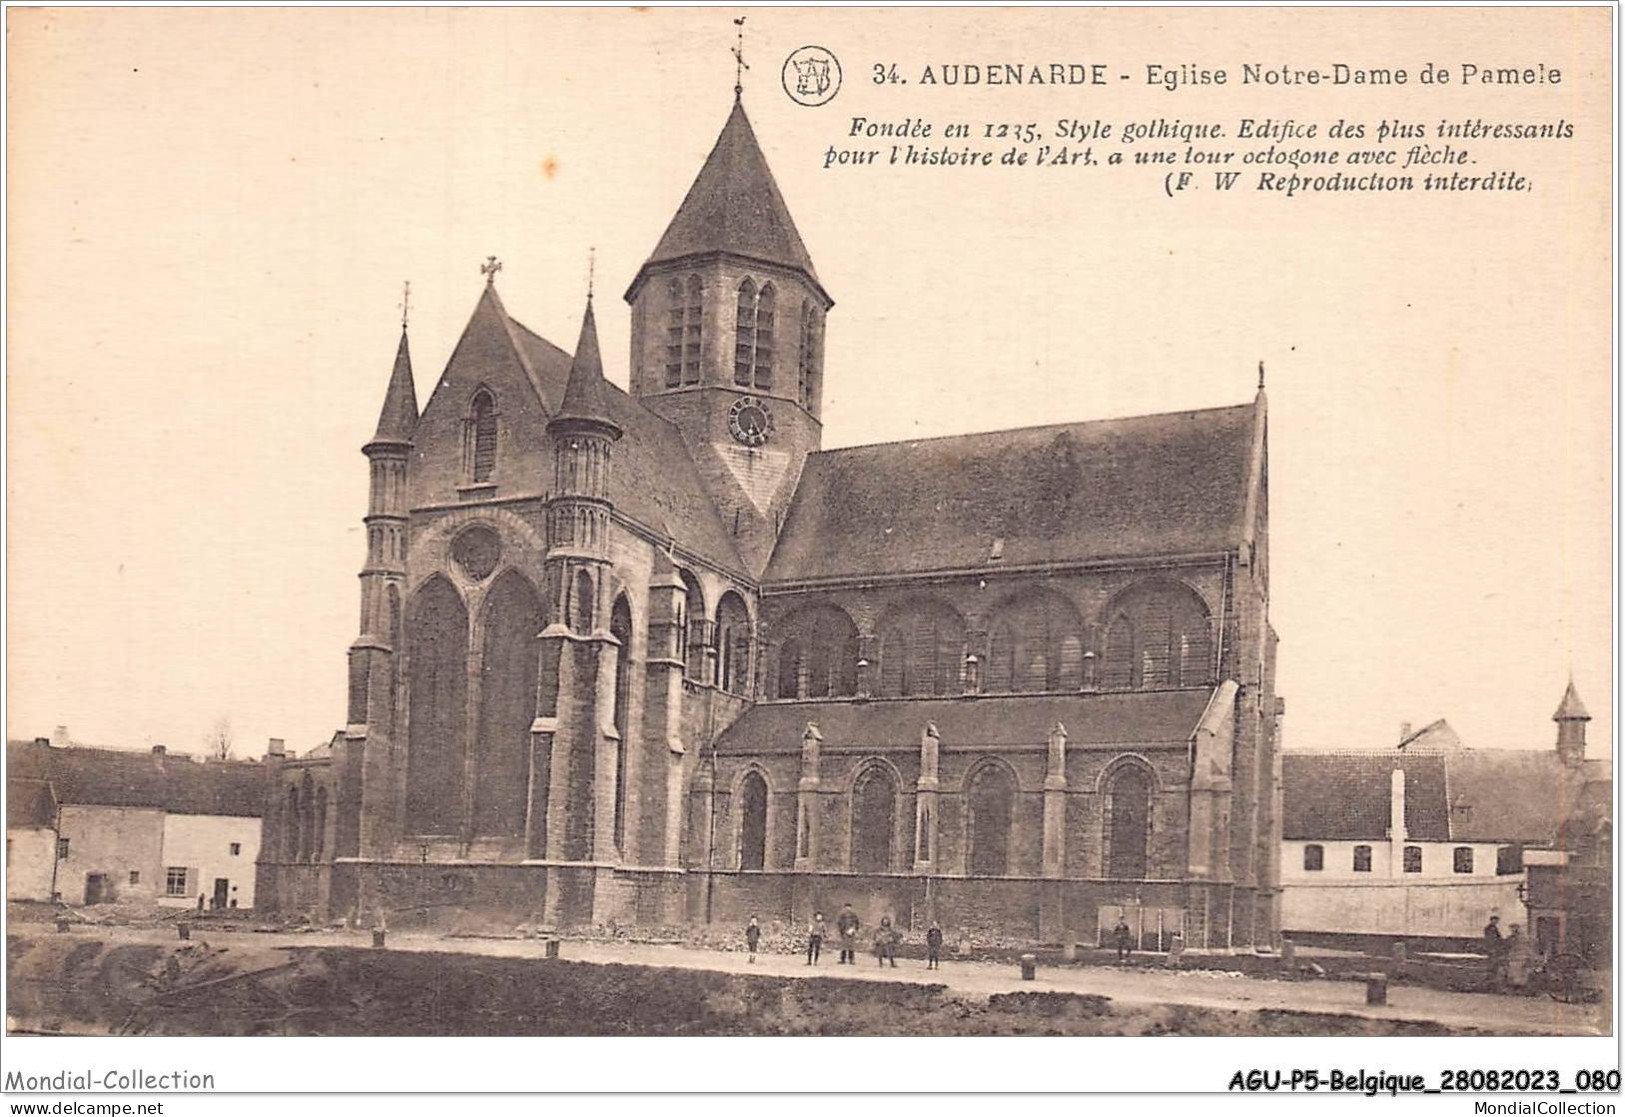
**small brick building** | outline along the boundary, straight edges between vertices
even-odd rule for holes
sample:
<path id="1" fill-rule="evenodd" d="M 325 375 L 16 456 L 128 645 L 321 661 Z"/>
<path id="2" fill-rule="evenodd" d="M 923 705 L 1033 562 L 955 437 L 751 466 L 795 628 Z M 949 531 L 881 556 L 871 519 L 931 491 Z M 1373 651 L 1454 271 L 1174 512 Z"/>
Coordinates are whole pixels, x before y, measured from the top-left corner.
<path id="1" fill-rule="evenodd" d="M 1180 931 L 1192 947 L 1270 943 L 1278 930 L 1275 636 L 1270 624 L 1265 393 L 1240 406 L 821 451 L 826 317 L 833 307 L 737 98 L 716 144 L 663 236 L 626 291 L 632 314 L 629 393 L 605 380 L 590 297 L 573 354 L 512 319 L 497 292 L 495 262 L 463 335 L 420 415 L 404 330 L 375 436 L 365 447 L 372 478 L 360 635 L 350 649 L 349 724 L 326 757 L 289 761 L 270 808 L 261 889 L 285 908 L 560 925 L 805 919 L 852 901 L 868 921 L 889 912 L 907 925 L 976 926 L 1017 939 L 1090 939 L 1123 911 L 1151 946 Z"/>

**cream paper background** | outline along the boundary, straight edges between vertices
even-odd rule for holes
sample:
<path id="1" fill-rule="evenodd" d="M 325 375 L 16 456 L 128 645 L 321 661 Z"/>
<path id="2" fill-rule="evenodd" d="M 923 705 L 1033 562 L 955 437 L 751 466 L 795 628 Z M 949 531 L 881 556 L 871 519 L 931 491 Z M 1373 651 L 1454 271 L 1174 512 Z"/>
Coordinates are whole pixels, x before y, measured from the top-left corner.
<path id="1" fill-rule="evenodd" d="M 826 446 L 1246 402 L 1261 359 L 1269 371 L 1274 619 L 1289 747 L 1379 747 L 1397 740 L 1398 724 L 1447 717 L 1470 746 L 1551 747 L 1551 716 L 1570 669 L 1592 713 L 1592 755 L 1611 741 L 1611 11 L 1589 9 L 749 9 L 745 104 L 835 307 L 828 322 Z M 589 246 L 597 246 L 600 331 L 610 378 L 626 383 L 627 313 L 618 296 L 673 214 L 729 111 L 734 10 L 33 9 L 8 10 L 8 735 L 32 737 L 65 722 L 80 742 L 196 750 L 216 717 L 230 716 L 241 756 L 279 735 L 303 751 L 343 721 L 344 649 L 354 635 L 367 471 L 358 449 L 371 433 L 395 348 L 401 280 L 413 280 L 412 346 L 424 402 L 479 294 L 484 256 L 501 256 L 500 291 L 514 317 L 567 346 L 579 321 Z M 1532 193 L 1270 195 L 1247 189 L 1164 197 L 1158 170 L 821 168 L 853 116 L 945 122 L 1271 118 L 1573 121 L 1573 140 L 1474 145 L 1533 179 Z M 1378 89 L 1239 86 L 1166 92 L 1138 80 L 1148 62 L 1240 68 L 1250 60 L 1308 66 L 1556 65 L 1561 85 Z M 1102 62 L 1137 79 L 1103 88 L 920 88 L 921 65 L 1006 60 Z M 778 87 L 781 61 L 806 42 L 830 47 L 843 61 L 846 85 L 828 107 L 799 108 Z M 873 63 L 897 63 L 910 86 L 871 85 Z"/>

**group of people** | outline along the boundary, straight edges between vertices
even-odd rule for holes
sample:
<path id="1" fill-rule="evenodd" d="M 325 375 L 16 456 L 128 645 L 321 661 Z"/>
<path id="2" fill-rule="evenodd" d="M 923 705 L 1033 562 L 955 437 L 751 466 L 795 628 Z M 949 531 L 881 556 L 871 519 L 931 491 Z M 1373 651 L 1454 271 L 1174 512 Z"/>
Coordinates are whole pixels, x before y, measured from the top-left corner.
<path id="1" fill-rule="evenodd" d="M 1515 989 L 1523 989 L 1535 967 L 1536 955 L 1531 943 L 1523 934 L 1519 925 L 1512 925 L 1508 933 L 1503 936 L 1499 924 L 1499 916 L 1491 914 L 1483 932 L 1484 946 L 1488 964 L 1488 986 L 1495 991 L 1510 986 Z"/>
<path id="2" fill-rule="evenodd" d="M 838 941 L 840 955 L 837 964 L 856 964 L 861 921 L 850 904 L 845 904 L 837 916 L 834 929 Z M 872 934 L 873 949 L 878 965 L 896 967 L 896 953 L 903 936 L 888 917 L 882 918 Z M 807 930 L 807 965 L 817 965 L 829 930 L 822 912 L 816 912 Z M 933 920 L 926 934 L 927 969 L 939 969 L 943 935 L 939 924 Z M 761 929 L 757 918 L 753 915 L 744 929 L 749 963 L 755 963 L 761 937 Z"/>

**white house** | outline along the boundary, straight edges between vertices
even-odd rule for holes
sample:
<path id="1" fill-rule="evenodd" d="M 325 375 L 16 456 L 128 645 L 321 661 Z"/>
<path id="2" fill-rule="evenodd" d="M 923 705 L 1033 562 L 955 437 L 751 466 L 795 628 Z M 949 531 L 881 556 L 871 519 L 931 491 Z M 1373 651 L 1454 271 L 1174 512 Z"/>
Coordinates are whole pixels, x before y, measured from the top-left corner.
<path id="1" fill-rule="evenodd" d="M 1525 922 L 1524 850 L 1551 847 L 1567 808 L 1566 773 L 1583 759 L 1583 732 L 1576 753 L 1571 736 L 1560 735 L 1557 750 L 1480 750 L 1466 748 L 1442 719 L 1415 733 L 1404 732 L 1399 748 L 1377 751 L 1289 751 L 1283 754 L 1282 926 L 1285 937 L 1304 942 L 1362 946 L 1374 940 L 1405 939 L 1419 945 L 1459 945 L 1478 940 L 1491 914 L 1506 927 Z"/>
<path id="2" fill-rule="evenodd" d="M 8 899 L 58 900 L 71 905 L 130 904 L 196 907 L 200 899 L 211 908 L 252 908 L 267 776 L 265 767 L 253 762 L 205 762 L 157 748 L 145 752 L 60 745 L 43 738 L 8 743 Z"/>

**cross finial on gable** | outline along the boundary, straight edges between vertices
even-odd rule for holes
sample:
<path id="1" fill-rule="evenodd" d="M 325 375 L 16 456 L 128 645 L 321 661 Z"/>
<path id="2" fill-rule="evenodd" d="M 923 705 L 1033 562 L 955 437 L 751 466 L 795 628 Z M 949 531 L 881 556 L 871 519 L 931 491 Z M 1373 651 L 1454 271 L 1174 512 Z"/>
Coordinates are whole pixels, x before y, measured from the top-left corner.
<path id="1" fill-rule="evenodd" d="M 496 273 L 504 267 L 495 255 L 487 257 L 486 262 L 480 266 L 481 273 L 486 276 L 487 287 L 493 285 Z"/>
<path id="2" fill-rule="evenodd" d="M 737 30 L 736 44 L 732 51 L 736 61 L 736 83 L 734 89 L 737 102 L 742 95 L 742 72 L 749 68 L 743 57 L 743 31 L 746 17 L 742 16 L 733 20 Z"/>

